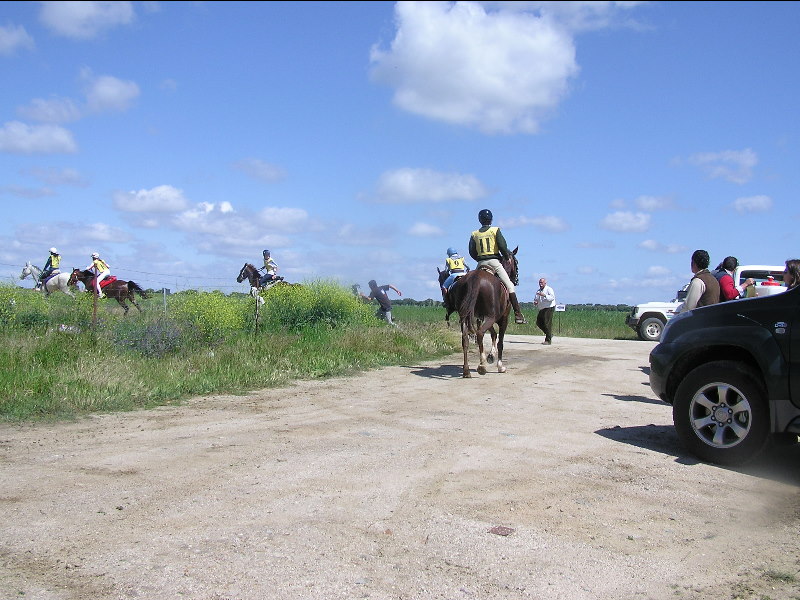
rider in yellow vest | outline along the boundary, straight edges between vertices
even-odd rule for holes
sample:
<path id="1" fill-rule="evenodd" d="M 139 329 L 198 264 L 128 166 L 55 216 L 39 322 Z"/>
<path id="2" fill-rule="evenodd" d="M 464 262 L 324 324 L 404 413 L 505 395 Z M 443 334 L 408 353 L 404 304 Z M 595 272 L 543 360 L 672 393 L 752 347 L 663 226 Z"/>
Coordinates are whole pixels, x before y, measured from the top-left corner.
<path id="1" fill-rule="evenodd" d="M 514 286 L 499 259 L 503 257 L 513 260 L 505 239 L 500 231 L 499 227 L 491 227 L 493 216 L 490 210 L 484 209 L 479 212 L 478 218 L 482 228 L 472 232 L 469 243 L 469 252 L 471 257 L 477 261 L 477 267 L 487 267 L 497 275 L 506 287 L 509 293 L 509 298 L 515 314 L 515 323 L 520 324 L 528 323 L 521 311 Z"/>
<path id="2" fill-rule="evenodd" d="M 447 251 L 447 256 L 445 264 L 448 276 L 442 284 L 442 288 L 445 294 L 455 282 L 457 278 L 465 274 L 470 270 L 464 259 L 454 248 L 450 247 Z"/>
<path id="3" fill-rule="evenodd" d="M 99 254 L 96 252 L 91 254 L 92 262 L 85 270 L 90 270 L 96 273 L 95 284 L 96 293 L 100 298 L 104 298 L 105 294 L 101 291 L 100 282 L 111 275 L 109 266 L 105 261 L 100 258 Z"/>
<path id="4" fill-rule="evenodd" d="M 40 287 L 50 275 L 56 275 L 60 273 L 59 265 L 60 267 L 61 256 L 55 247 L 49 249 L 49 255 L 39 279 L 37 287 Z"/>
<path id="5" fill-rule="evenodd" d="M 274 280 L 279 281 L 285 279 L 282 277 L 277 275 L 278 266 L 272 258 L 269 250 L 265 249 L 263 252 L 263 256 L 264 266 L 258 271 L 266 270 L 259 283 L 263 286 Z"/>

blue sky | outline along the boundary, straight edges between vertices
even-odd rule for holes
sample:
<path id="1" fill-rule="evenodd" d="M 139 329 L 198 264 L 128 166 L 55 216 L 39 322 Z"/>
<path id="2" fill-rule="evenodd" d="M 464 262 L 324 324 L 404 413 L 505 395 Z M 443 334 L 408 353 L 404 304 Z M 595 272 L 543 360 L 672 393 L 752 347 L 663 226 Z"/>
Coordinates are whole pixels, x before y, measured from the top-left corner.
<path id="1" fill-rule="evenodd" d="M 668 299 L 690 278 L 689 257 L 697 247 L 709 250 L 713 265 L 733 254 L 743 263 L 778 264 L 800 256 L 799 154 L 800 2 L 4 2 L 0 4 L 0 207 L 0 275 L 15 282 L 26 260 L 42 266 L 52 245 L 60 249 L 66 268 L 87 266 L 93 251 L 100 252 L 117 276 L 153 288 L 248 291 L 234 280 L 244 261 L 258 264 L 266 247 L 289 282 L 335 279 L 343 284 L 392 283 L 407 297 L 441 299 L 435 276 L 450 245 L 465 253 L 480 208 L 490 208 L 511 247 L 519 246 L 520 300 L 531 301 L 540 277 L 546 277 L 562 303 L 633 303 Z"/>

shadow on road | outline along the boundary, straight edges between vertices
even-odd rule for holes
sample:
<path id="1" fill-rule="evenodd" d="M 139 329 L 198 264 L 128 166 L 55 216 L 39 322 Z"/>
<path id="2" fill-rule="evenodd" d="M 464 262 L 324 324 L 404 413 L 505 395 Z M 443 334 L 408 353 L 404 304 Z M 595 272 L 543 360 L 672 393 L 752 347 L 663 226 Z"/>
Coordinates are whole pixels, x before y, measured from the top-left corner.
<path id="1" fill-rule="evenodd" d="M 684 451 L 672 425 L 651 425 L 628 427 L 616 427 L 598 430 L 595 433 L 613 441 L 627 444 L 674 457 L 675 461 L 688 467 L 703 463 Z M 800 487 L 800 444 L 785 446 L 770 446 L 757 458 L 744 466 L 736 467 L 716 466 L 719 468 Z"/>
<path id="2" fill-rule="evenodd" d="M 667 407 L 669 406 L 667 404 L 660 400 L 649 397 L 634 395 L 603 394 L 602 395 L 610 397 L 621 401 L 628 402 L 640 402 L 650 404 L 664 405 L 662 406 Z"/>
<path id="3" fill-rule="evenodd" d="M 437 379 L 461 378 L 463 365 L 451 365 L 431 366 L 427 367 L 423 366 L 417 367 L 410 367 L 410 373 L 421 377 Z"/>

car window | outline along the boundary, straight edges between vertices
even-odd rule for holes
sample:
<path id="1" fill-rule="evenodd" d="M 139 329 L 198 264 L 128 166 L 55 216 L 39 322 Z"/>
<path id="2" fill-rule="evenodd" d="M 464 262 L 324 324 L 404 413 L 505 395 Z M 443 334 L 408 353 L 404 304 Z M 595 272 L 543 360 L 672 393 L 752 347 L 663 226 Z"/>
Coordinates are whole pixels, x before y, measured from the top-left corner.
<path id="1" fill-rule="evenodd" d="M 769 281 L 771 276 L 773 281 L 782 285 L 783 285 L 783 271 L 771 270 L 742 270 L 739 276 L 739 284 L 749 278 L 751 278 L 755 280 L 758 285 L 764 282 Z"/>

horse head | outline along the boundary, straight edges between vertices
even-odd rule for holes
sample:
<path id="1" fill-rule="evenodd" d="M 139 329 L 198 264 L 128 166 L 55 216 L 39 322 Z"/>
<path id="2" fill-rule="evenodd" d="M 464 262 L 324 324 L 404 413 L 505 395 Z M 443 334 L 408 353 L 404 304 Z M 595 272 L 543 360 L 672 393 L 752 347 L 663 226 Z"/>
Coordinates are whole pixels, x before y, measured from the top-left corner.
<path id="1" fill-rule="evenodd" d="M 68 286 L 72 286 L 76 285 L 79 280 L 83 282 L 83 272 L 77 268 L 73 268 L 67 283 Z"/>
<path id="2" fill-rule="evenodd" d="M 248 263 L 245 263 L 238 275 L 236 279 L 238 284 L 242 282 L 248 277 L 248 271 L 255 268 Z"/>
<path id="3" fill-rule="evenodd" d="M 440 286 L 441 287 L 448 276 L 448 272 L 447 271 L 443 271 L 437 266 L 438 277 L 438 281 Z"/>
<path id="4" fill-rule="evenodd" d="M 501 263 L 508 274 L 510 279 L 515 286 L 519 285 L 518 262 L 517 258 L 518 246 L 510 253 L 510 258 L 502 257 Z"/>
<path id="5" fill-rule="evenodd" d="M 25 278 L 30 276 L 37 279 L 41 271 L 37 266 L 32 264 L 30 261 L 26 261 L 25 265 L 22 269 L 20 276 L 20 280 L 24 280 Z"/>

